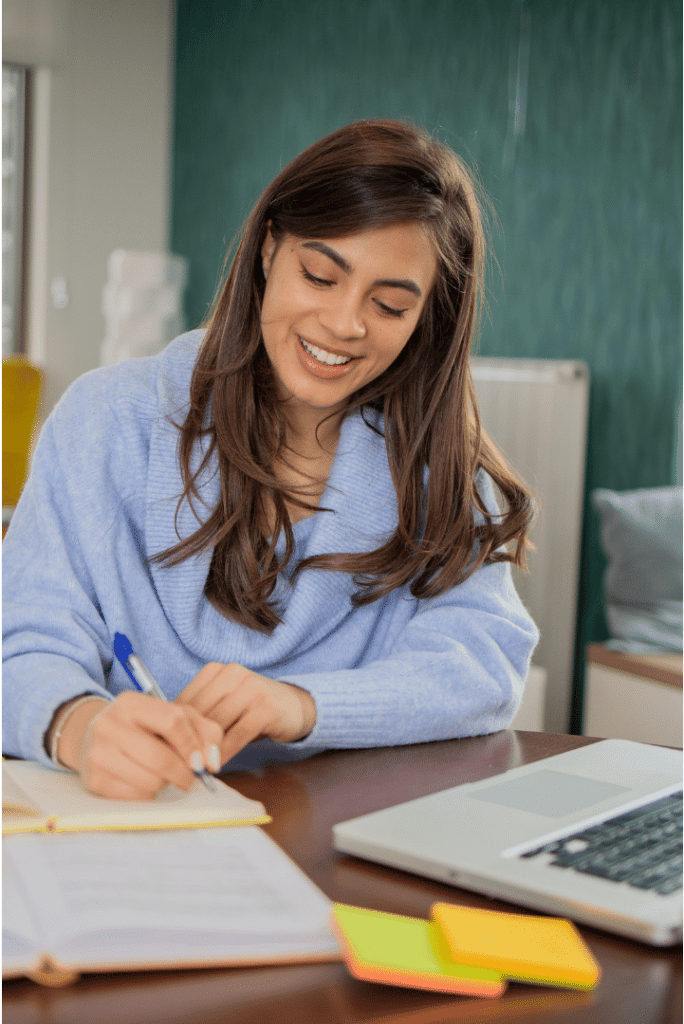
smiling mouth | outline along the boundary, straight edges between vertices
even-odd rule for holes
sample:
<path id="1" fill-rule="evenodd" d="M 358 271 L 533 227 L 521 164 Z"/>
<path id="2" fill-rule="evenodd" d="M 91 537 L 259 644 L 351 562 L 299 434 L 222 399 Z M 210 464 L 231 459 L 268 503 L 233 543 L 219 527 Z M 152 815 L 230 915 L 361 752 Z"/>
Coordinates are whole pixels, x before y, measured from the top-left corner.
<path id="1" fill-rule="evenodd" d="M 336 355 L 330 352 L 310 344 L 300 337 L 299 339 L 304 350 L 314 359 L 323 365 L 332 366 L 341 366 L 351 362 L 352 356 L 346 356 Z"/>

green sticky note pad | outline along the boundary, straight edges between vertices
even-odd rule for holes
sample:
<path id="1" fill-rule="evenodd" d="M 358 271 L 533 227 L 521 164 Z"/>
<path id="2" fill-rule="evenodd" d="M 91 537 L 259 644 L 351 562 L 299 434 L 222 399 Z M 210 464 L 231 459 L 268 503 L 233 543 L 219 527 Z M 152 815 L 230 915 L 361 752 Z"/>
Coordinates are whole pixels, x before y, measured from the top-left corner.
<path id="1" fill-rule="evenodd" d="M 433 905 L 432 912 L 444 935 L 453 958 L 468 964 L 476 964 L 500 971 L 504 977 L 518 981 L 587 990 L 594 988 L 600 979 L 600 968 L 578 931 L 570 921 L 560 918 L 515 914 L 441 903 Z"/>
<path id="2" fill-rule="evenodd" d="M 363 980 L 444 992 L 491 997 L 500 996 L 507 986 L 500 973 L 489 968 L 457 964 L 451 956 L 445 938 L 436 922 L 386 913 L 340 904 L 333 904 L 333 926 L 340 941 L 347 966 L 353 975 Z"/>

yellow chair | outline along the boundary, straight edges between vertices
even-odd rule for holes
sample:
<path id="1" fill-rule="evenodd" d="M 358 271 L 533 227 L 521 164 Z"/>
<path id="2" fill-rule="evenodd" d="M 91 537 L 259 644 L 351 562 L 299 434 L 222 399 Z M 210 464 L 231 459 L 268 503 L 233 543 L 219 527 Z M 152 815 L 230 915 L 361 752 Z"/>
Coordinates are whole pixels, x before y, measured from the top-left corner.
<path id="1" fill-rule="evenodd" d="M 19 498 L 27 473 L 31 443 L 38 410 L 38 403 L 42 378 L 41 371 L 18 355 L 2 359 L 2 481 L 3 533 Z"/>

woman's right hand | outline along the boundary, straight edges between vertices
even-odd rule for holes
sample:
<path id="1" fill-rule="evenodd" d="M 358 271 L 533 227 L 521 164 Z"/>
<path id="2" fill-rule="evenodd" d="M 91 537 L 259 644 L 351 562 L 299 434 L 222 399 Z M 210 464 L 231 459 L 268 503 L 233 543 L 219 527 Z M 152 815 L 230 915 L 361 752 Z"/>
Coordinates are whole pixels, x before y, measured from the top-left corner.
<path id="1" fill-rule="evenodd" d="M 201 715 L 193 707 L 164 702 L 144 694 L 125 692 L 112 701 L 94 700 L 82 704 L 69 715 L 59 738 L 57 756 L 60 762 L 78 773 L 87 789 L 98 795 L 116 799 L 137 800 L 152 799 L 161 789 L 170 784 L 187 791 L 194 781 L 194 770 L 218 771 L 220 767 L 219 747 L 223 736 L 220 726 Z M 50 732 L 59 727 L 60 720 L 72 701 L 58 709 Z"/>

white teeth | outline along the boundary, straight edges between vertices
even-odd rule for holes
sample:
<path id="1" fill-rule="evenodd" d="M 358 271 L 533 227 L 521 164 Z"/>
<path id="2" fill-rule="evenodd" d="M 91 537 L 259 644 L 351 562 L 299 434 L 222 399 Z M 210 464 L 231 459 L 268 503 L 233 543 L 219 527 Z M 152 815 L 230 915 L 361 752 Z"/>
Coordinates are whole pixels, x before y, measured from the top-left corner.
<path id="1" fill-rule="evenodd" d="M 328 365 L 340 365 L 345 364 L 351 361 L 351 357 L 339 356 L 316 347 L 306 342 L 300 338 L 302 345 L 307 352 L 309 354 L 319 362 Z"/>

